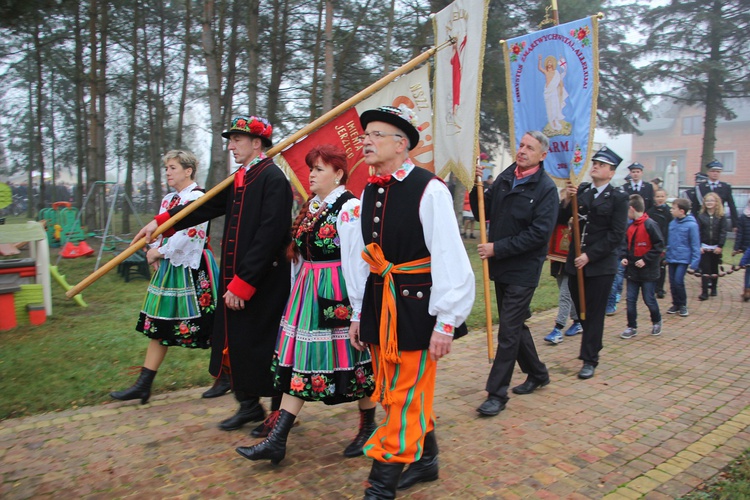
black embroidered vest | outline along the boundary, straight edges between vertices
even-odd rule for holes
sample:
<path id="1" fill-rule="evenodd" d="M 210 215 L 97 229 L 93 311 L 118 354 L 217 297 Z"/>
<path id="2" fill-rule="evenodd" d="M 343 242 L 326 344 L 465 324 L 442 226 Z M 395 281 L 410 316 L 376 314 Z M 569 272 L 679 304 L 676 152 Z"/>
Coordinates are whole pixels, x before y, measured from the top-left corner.
<path id="1" fill-rule="evenodd" d="M 375 242 L 380 245 L 387 260 L 396 265 L 430 256 L 424 240 L 423 229 L 419 216 L 419 207 L 426 185 L 436 176 L 428 171 L 416 166 L 403 181 L 392 180 L 385 186 L 370 184 L 365 188 L 364 202 L 361 209 L 361 226 L 365 245 Z M 436 319 L 428 311 L 432 282 L 431 273 L 409 275 L 393 274 L 397 297 L 397 330 L 399 350 L 410 351 L 427 349 Z M 379 345 L 379 325 L 381 313 L 383 286 L 383 278 L 371 273 L 368 278 L 363 299 L 360 335 L 363 342 Z"/>

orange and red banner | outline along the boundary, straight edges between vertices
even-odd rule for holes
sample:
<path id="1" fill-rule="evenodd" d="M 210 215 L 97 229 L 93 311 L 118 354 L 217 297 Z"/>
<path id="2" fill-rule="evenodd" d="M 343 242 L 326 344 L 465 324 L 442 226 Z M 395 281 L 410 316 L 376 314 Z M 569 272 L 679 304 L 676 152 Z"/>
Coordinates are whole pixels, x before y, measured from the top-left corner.
<path id="1" fill-rule="evenodd" d="M 355 107 L 349 109 L 337 117 L 274 157 L 275 162 L 282 168 L 289 177 L 294 188 L 296 201 L 300 203 L 309 197 L 309 169 L 305 162 L 305 156 L 314 145 L 326 143 L 336 145 L 347 153 L 348 173 L 347 189 L 360 198 L 370 174 L 369 166 L 365 163 L 357 137 L 363 133 L 359 117 L 361 112 L 383 105 L 397 106 L 404 104 L 415 111 L 421 122 L 420 143 L 411 151 L 410 155 L 415 164 L 433 172 L 433 134 L 430 126 L 432 110 L 429 98 L 429 68 L 425 66 L 398 79 Z"/>

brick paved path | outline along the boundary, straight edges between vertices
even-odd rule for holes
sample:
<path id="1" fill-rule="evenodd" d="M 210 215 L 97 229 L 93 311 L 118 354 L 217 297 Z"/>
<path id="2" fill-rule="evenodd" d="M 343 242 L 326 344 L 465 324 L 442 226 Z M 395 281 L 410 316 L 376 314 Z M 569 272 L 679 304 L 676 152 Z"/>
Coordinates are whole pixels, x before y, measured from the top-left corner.
<path id="1" fill-rule="evenodd" d="M 506 410 L 494 418 L 479 418 L 474 409 L 485 399 L 484 384 L 489 368 L 484 334 L 478 331 L 456 343 L 453 353 L 440 363 L 436 401 L 442 478 L 437 482 L 418 485 L 398 497 L 418 499 L 449 498 L 676 498 L 713 476 L 750 445 L 750 304 L 739 301 L 741 277 L 738 272 L 720 281 L 720 297 L 698 303 L 695 278 L 689 278 L 689 318 L 665 315 L 664 332 L 659 338 L 643 333 L 628 341 L 616 337 L 625 326 L 624 302 L 616 315 L 607 319 L 604 351 L 595 377 L 587 381 L 577 380 L 579 336 L 552 347 L 540 341 L 553 325 L 554 310 L 534 316 L 530 323 L 541 357 L 549 367 L 553 383 L 531 395 L 512 397 Z M 257 498 L 361 498 L 370 463 L 366 458 L 344 459 L 340 454 L 353 436 L 358 420 L 355 404 L 331 407 L 308 403 L 289 438 L 287 457 L 280 466 L 246 461 L 233 452 L 236 446 L 254 443 L 245 430 L 227 433 L 217 430 L 216 423 L 236 410 L 232 397 L 202 400 L 198 389 L 152 396 L 151 404 L 117 403 L 0 422 L 0 498 L 182 498 L 186 499 Z M 647 312 L 640 307 L 641 327 L 648 324 Z M 523 382 L 523 375 L 516 371 L 513 384 Z M 667 299 L 659 301 L 663 311 L 669 306 Z"/>

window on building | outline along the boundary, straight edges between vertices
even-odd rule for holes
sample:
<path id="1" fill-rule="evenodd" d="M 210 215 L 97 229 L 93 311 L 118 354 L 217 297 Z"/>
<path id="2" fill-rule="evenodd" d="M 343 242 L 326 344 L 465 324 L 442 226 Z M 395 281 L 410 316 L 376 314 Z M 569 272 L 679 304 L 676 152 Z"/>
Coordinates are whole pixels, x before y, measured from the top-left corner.
<path id="1" fill-rule="evenodd" d="M 735 151 L 715 152 L 714 156 L 716 160 L 717 160 L 723 164 L 723 173 L 730 173 L 730 174 L 735 172 Z"/>
<path id="2" fill-rule="evenodd" d="M 682 117 L 682 135 L 697 135 L 703 133 L 703 116 L 691 116 L 687 117 Z"/>

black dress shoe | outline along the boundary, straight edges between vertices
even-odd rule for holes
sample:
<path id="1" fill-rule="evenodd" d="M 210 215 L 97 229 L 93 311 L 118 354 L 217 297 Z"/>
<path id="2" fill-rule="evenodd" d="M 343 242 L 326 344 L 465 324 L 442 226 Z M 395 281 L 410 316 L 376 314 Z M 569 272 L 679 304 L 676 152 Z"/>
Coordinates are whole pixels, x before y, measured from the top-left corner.
<path id="1" fill-rule="evenodd" d="M 708 300 L 709 296 L 708 296 L 707 292 L 703 292 L 698 296 L 698 300 L 703 301 Z"/>
<path id="2" fill-rule="evenodd" d="M 236 414 L 231 417 L 220 422 L 219 426 L 220 430 L 229 431 L 237 430 L 247 423 L 262 421 L 266 418 L 265 410 L 261 404 L 257 399 L 246 401 L 241 401 L 240 406 Z"/>
<path id="3" fill-rule="evenodd" d="M 481 414 L 487 416 L 494 416 L 498 414 L 505 409 L 506 404 L 498 399 L 488 398 L 476 411 Z"/>
<path id="4" fill-rule="evenodd" d="M 717 296 L 717 289 L 713 288 L 712 288 L 710 292 L 710 296 Z"/>
<path id="5" fill-rule="evenodd" d="M 225 394 L 231 390 L 231 383 L 228 376 L 224 371 L 215 381 L 212 387 L 206 391 L 202 394 L 202 398 L 212 398 L 219 397 Z"/>
<path id="6" fill-rule="evenodd" d="M 522 384 L 512 388 L 512 392 L 519 395 L 523 395 L 530 394 L 538 388 L 544 387 L 550 383 L 550 379 L 548 378 L 540 382 L 533 379 L 530 377 Z"/>
<path id="7" fill-rule="evenodd" d="M 594 365 L 588 364 L 584 364 L 578 374 L 578 378 L 583 379 L 589 379 L 593 377 L 595 372 L 595 368 Z"/>

